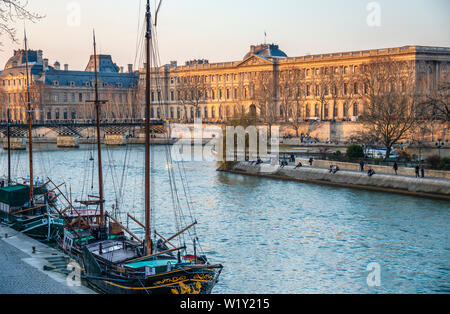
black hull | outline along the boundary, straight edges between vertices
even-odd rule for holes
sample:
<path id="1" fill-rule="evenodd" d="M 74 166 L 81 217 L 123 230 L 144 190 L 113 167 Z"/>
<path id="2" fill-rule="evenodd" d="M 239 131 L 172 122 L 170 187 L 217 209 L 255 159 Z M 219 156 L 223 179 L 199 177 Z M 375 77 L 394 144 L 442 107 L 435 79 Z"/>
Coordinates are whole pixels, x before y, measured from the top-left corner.
<path id="1" fill-rule="evenodd" d="M 84 249 L 82 255 L 84 270 L 84 278 L 88 285 L 99 292 L 107 294 L 154 294 L 158 295 L 165 294 L 210 294 L 217 283 L 222 269 L 222 265 L 193 265 L 154 275 L 145 276 L 141 275 L 131 276 L 128 277 L 116 274 L 109 271 L 104 271 L 107 267 L 101 266 L 91 253 Z"/>
<path id="2" fill-rule="evenodd" d="M 217 282 L 220 273 L 220 269 L 214 269 L 208 270 L 205 265 L 205 269 L 188 269 L 178 270 L 140 280 L 138 279 L 130 279 L 115 277 L 99 277 L 86 275 L 85 279 L 88 285 L 99 292 L 107 294 L 153 294 L 157 295 L 168 294 L 210 294 Z"/>

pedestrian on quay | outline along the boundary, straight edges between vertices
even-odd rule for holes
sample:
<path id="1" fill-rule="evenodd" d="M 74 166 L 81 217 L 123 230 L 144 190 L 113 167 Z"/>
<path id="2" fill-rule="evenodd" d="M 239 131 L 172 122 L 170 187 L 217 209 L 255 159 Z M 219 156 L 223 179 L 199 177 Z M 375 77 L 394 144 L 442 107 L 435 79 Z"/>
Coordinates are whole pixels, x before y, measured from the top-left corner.
<path id="1" fill-rule="evenodd" d="M 361 160 L 360 165 L 360 171 L 363 172 L 364 172 L 364 168 L 365 164 L 364 160 Z"/>
<path id="2" fill-rule="evenodd" d="M 396 161 L 393 166 L 393 168 L 395 172 L 396 175 L 398 175 L 398 165 Z"/>
<path id="3" fill-rule="evenodd" d="M 421 171 L 421 178 L 425 178 L 425 170 L 423 165 L 422 164 Z"/>
<path id="4" fill-rule="evenodd" d="M 415 168 L 415 169 L 416 178 L 420 178 L 419 177 L 420 168 L 418 164 Z"/>
<path id="5" fill-rule="evenodd" d="M 310 166 L 314 165 L 313 164 L 313 158 L 310 158 L 309 161 Z"/>

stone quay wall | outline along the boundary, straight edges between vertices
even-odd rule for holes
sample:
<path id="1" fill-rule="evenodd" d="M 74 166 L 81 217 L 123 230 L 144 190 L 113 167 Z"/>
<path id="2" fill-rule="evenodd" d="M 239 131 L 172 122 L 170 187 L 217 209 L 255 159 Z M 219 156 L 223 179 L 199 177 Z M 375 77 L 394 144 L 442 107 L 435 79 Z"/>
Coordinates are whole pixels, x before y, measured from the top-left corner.
<path id="1" fill-rule="evenodd" d="M 312 167 L 303 167 L 296 169 L 291 166 L 281 168 L 277 165 L 266 164 L 256 165 L 249 162 L 238 162 L 228 170 L 228 172 L 242 174 L 304 182 L 333 185 L 355 188 L 380 191 L 441 199 L 450 200 L 450 180 L 445 179 L 427 178 L 423 179 L 419 178 L 403 176 L 398 176 L 386 174 L 377 174 L 371 177 L 364 173 L 353 171 L 339 171 L 334 174 L 330 173 L 328 169 Z"/>

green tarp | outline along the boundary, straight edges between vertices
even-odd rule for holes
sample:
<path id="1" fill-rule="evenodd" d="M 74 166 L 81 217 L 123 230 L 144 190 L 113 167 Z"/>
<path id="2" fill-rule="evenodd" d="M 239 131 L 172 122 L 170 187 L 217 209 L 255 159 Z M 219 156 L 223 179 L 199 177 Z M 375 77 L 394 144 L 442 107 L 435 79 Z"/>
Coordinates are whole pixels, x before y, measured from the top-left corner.
<path id="1" fill-rule="evenodd" d="M 17 185 L 7 187 L 3 188 L 0 189 L 0 202 L 8 205 L 12 207 L 18 207 L 22 206 L 29 201 L 30 195 L 30 190 L 29 186 Z"/>

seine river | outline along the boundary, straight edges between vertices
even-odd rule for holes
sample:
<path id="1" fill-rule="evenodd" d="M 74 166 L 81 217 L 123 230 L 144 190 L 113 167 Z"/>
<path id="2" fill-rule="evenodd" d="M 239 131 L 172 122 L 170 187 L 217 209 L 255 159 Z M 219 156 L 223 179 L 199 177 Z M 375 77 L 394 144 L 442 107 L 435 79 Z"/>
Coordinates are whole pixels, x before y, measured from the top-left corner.
<path id="1" fill-rule="evenodd" d="M 225 267 L 214 293 L 450 293 L 450 202 L 392 194 L 260 178 L 216 172 L 215 161 L 200 162 L 184 162 L 183 168 L 187 178 L 195 216 L 199 222 L 197 232 L 202 248 L 211 260 L 222 263 Z M 125 224 L 126 211 L 142 220 L 143 146 L 129 146 L 118 148 L 104 148 L 103 153 L 107 206 L 110 210 L 115 198 L 119 200 L 121 217 Z M 96 155 L 91 146 L 85 145 L 73 150 L 58 150 L 52 145 L 38 147 L 35 157 L 36 175 L 43 179 L 48 176 L 56 183 L 66 183 L 63 190 L 75 200 L 96 192 L 95 163 Z M 162 235 L 169 236 L 174 233 L 174 213 L 167 172 L 165 146 L 152 147 L 154 161 L 153 180 L 154 227 Z M 27 152 L 17 152 L 12 155 L 14 177 L 26 176 L 27 171 Z M 6 174 L 6 152 L 0 151 L 0 175 Z M 129 224 L 136 233 L 142 233 L 138 226 Z M 372 263 L 380 268 L 367 268 Z M 367 277 L 378 280 L 367 282 Z M 179 184 L 180 195 L 184 188 Z"/>

